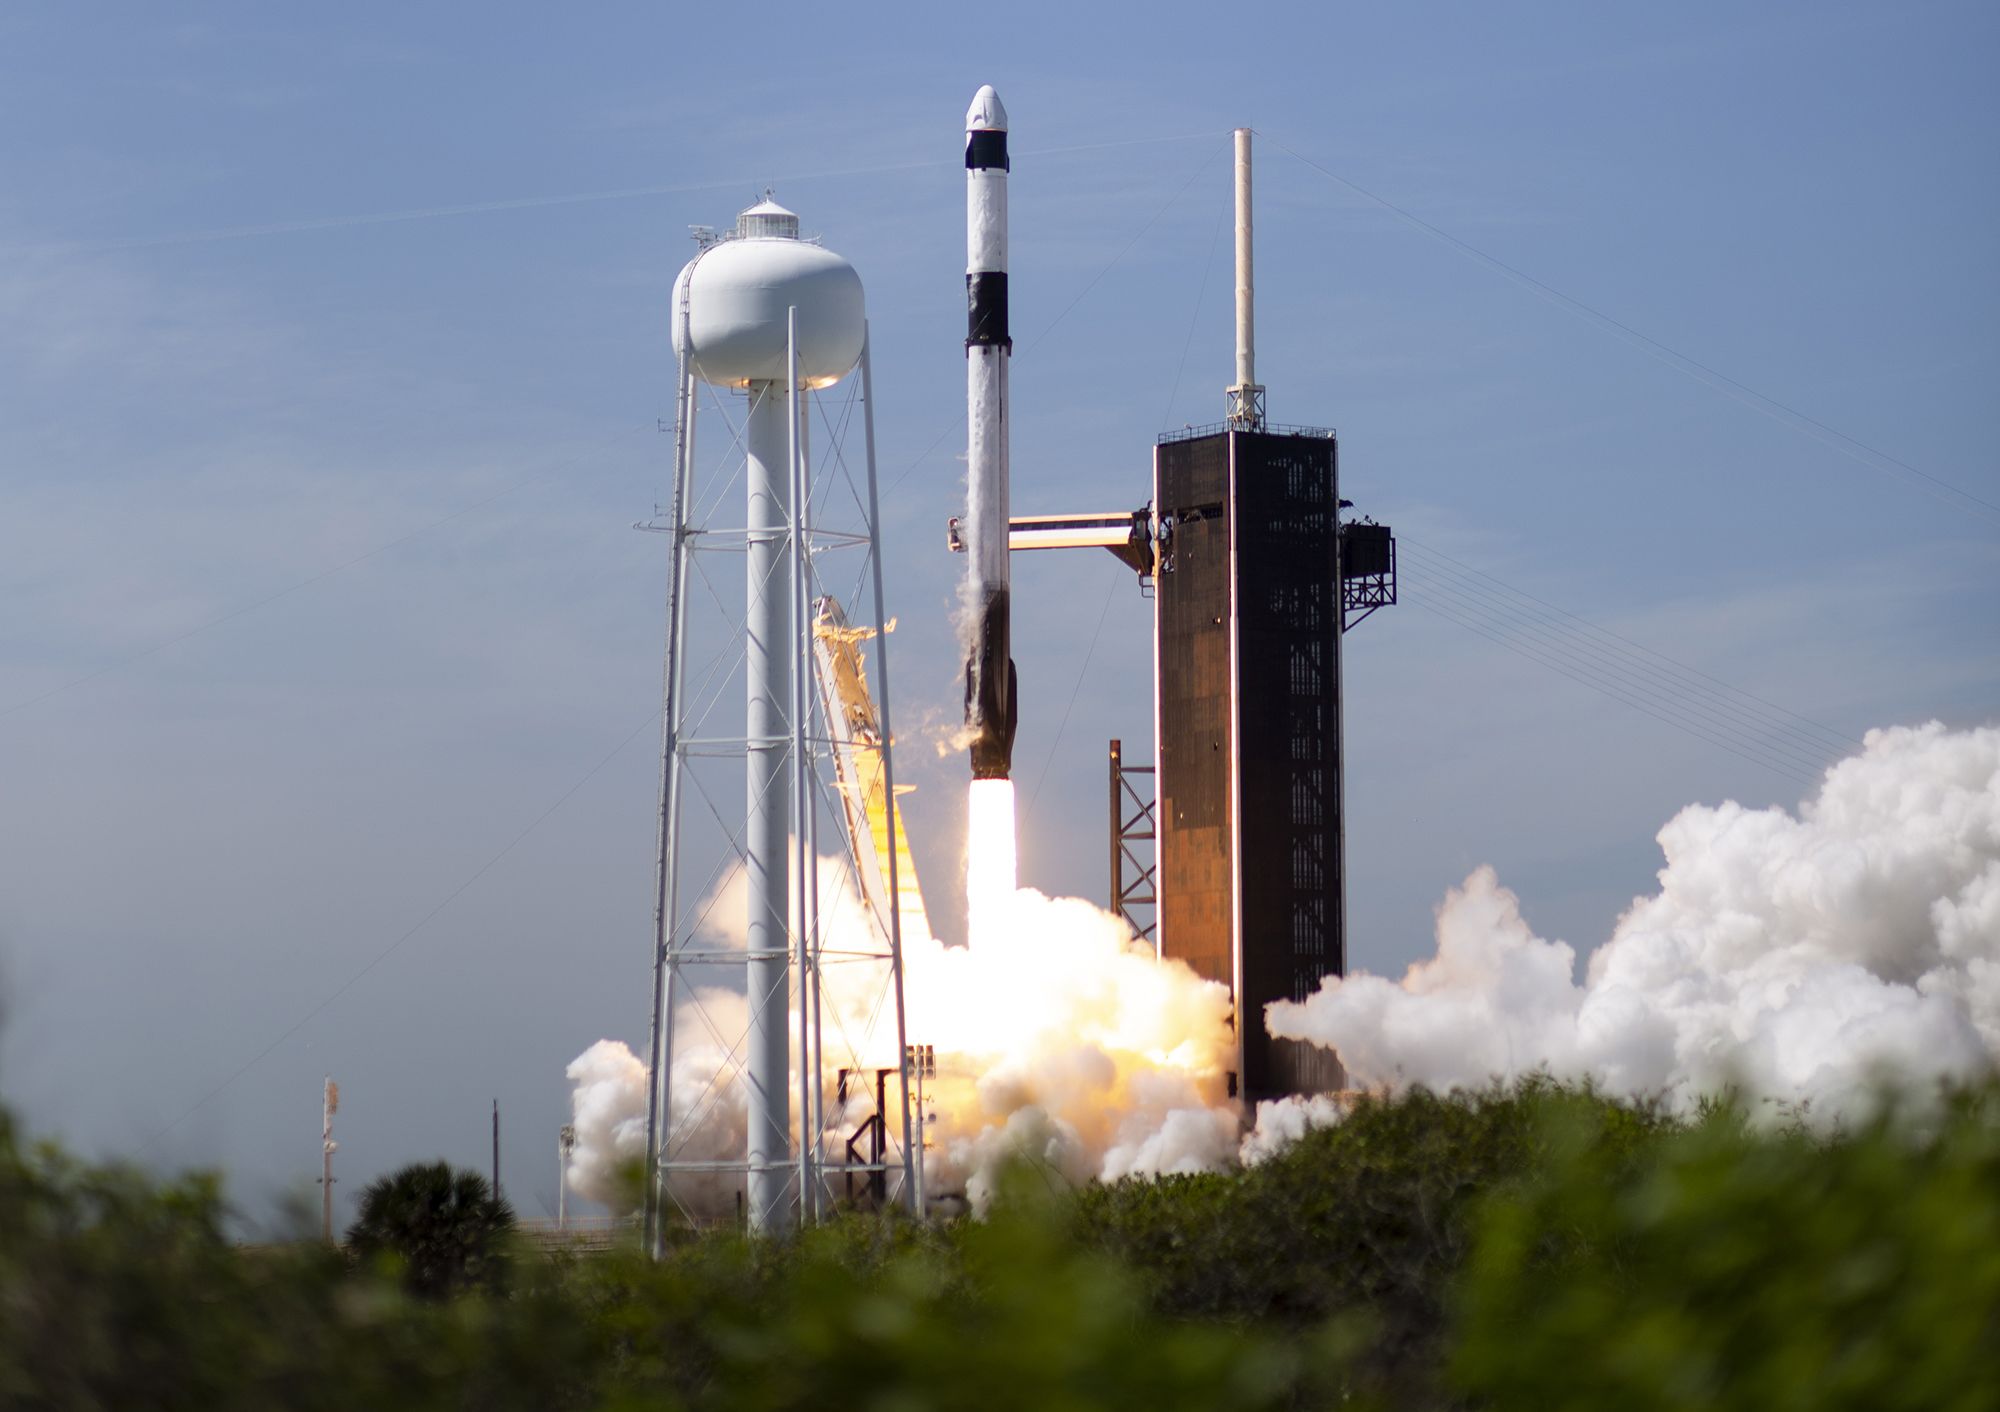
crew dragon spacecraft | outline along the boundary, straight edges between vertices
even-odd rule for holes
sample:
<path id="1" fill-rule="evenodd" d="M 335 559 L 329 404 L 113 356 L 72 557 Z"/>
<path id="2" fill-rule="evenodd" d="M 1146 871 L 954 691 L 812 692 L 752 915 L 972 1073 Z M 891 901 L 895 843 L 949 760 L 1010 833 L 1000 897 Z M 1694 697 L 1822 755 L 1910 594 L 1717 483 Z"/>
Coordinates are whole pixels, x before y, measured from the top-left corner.
<path id="1" fill-rule="evenodd" d="M 1007 114 L 993 86 L 980 87 L 966 116 L 967 244 L 967 296 L 968 494 L 963 536 L 969 560 L 964 603 L 971 635 L 966 666 L 965 723 L 974 779 L 1008 779 L 1018 719 L 1016 677 L 1010 646 L 1009 563 L 1009 369 L 1012 347 L 1008 323 L 1008 187 Z"/>

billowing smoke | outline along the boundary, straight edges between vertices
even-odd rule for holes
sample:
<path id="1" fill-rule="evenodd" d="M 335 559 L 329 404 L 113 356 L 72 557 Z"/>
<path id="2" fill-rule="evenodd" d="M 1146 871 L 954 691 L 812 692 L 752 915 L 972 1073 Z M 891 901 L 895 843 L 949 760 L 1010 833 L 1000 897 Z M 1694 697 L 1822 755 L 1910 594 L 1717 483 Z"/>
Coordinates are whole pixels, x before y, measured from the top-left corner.
<path id="1" fill-rule="evenodd" d="M 969 944 L 953 949 L 928 938 L 908 951 L 907 991 L 912 1038 L 937 1045 L 936 1133 L 925 1167 L 930 1191 L 962 1192 L 976 1210 L 984 1207 L 996 1171 L 1009 1160 L 1026 1160 L 1063 1181 L 1217 1169 L 1233 1161 L 1239 1135 L 1238 1107 L 1224 1097 L 1231 1053 L 1228 992 L 1177 962 L 1160 962 L 1120 919 L 1076 898 L 1055 899 L 1012 884 L 1012 787 L 1001 780 L 977 784 L 969 851 Z"/>
<path id="2" fill-rule="evenodd" d="M 600 1039 L 569 1064 L 565 1075 L 573 1082 L 572 1105 L 576 1143 L 570 1154 L 566 1174 L 571 1190 L 585 1199 L 615 1208 L 625 1204 L 619 1173 L 632 1162 L 644 1160 L 645 1141 L 646 1068 L 625 1043 Z"/>
<path id="3" fill-rule="evenodd" d="M 1356 1086 L 1473 1086 L 1542 1069 L 1560 1077 L 1593 1079 L 1613 1093 L 1686 1102 L 1724 1086 L 1836 1118 L 1885 1080 L 1919 1083 L 1974 1075 L 2000 1061 L 2000 728 L 1953 732 L 1935 724 L 1869 732 L 1862 753 L 1834 766 L 1799 812 L 1690 805 L 1657 835 L 1666 857 L 1655 895 L 1636 899 L 1576 982 L 1571 947 L 1536 936 L 1491 868 L 1479 868 L 1437 909 L 1436 956 L 1411 967 L 1400 984 L 1366 974 L 1328 981 L 1309 999 L 1267 1008 L 1271 1031 L 1333 1048 Z M 1262 1111 L 1253 1144 L 1329 1115 L 1292 1102 Z"/>
<path id="4" fill-rule="evenodd" d="M 645 1154 L 647 1071 L 644 1063 L 623 1041 L 598 1040 L 568 1066 L 576 1141 L 566 1169 L 572 1192 L 618 1211 L 631 1205 L 639 1194 L 633 1183 Z M 730 1045 L 747 1027 L 747 1004 L 739 991 L 705 987 L 699 997 L 677 1007 L 674 1041 L 676 1090 L 671 1095 L 677 1158 L 713 1161 L 741 1155 L 747 1142 L 747 1109 L 741 1086 L 731 1081 Z M 705 1210 L 726 1211 L 742 1181 L 720 1174 L 687 1181 L 680 1198 Z"/>
<path id="5" fill-rule="evenodd" d="M 1329 981 L 1307 1001 L 1269 1007 L 1272 1032 L 1333 1047 L 1357 1087 L 1474 1086 L 1539 1070 L 1682 1104 L 1724 1086 L 1837 1117 L 1887 1075 L 1913 1081 L 1974 1075 L 2000 1060 L 2000 728 L 1954 732 L 1935 725 L 1871 732 L 1860 755 L 1836 765 L 1799 812 L 1691 805 L 1658 835 L 1666 856 L 1657 894 L 1635 900 L 1577 982 L 1572 948 L 1536 936 L 1490 867 L 1477 870 L 1437 909 L 1437 953 L 1396 983 L 1365 975 Z M 1014 885 L 1012 786 L 984 781 L 972 798 L 968 847 L 969 945 L 949 948 L 930 936 L 905 938 L 909 1040 L 935 1045 L 938 1067 L 925 1162 L 928 1190 L 983 1206 L 1001 1165 L 1024 1159 L 1058 1182 L 1216 1169 L 1264 1158 L 1341 1111 L 1330 1097 L 1262 1105 L 1247 1139 L 1224 1089 L 1231 1048 L 1226 990 L 1132 942 L 1122 921 L 1079 899 L 1057 899 Z M 741 994 L 716 989 L 676 1013 L 674 1115 L 681 1157 L 741 1156 L 745 1108 L 731 1055 L 745 1028 Z M 643 1152 L 644 1068 L 623 1045 L 601 1041 L 577 1060 L 575 1190 L 600 1201 L 616 1195 L 613 1173 Z M 878 986 L 853 984 L 829 967 L 828 1026 L 865 1065 L 896 1066 L 896 1035 Z M 873 928 L 839 860 L 822 859 L 818 877 L 832 948 Z M 740 873 L 709 899 L 710 937 L 742 945 L 744 900 Z M 691 1208 L 728 1209 L 734 1177 L 675 1192 Z M 873 1100 L 855 1097 L 843 1115 L 827 1093 L 829 1156 Z"/>
<path id="6" fill-rule="evenodd" d="M 984 1208 L 997 1170 L 1022 1160 L 1064 1184 L 1127 1175 L 1219 1169 L 1234 1161 L 1241 1128 L 1237 1106 L 1224 1097 L 1230 1050 L 1227 991 L 1133 941 L 1125 922 L 1079 899 L 1056 899 L 1014 885 L 1012 786 L 991 780 L 975 790 L 969 848 L 970 944 L 951 948 L 932 937 L 905 937 L 905 987 L 909 1041 L 934 1046 L 938 1073 L 925 1089 L 931 1114 L 925 1159 L 927 1191 Z M 747 1021 L 741 994 L 710 990 L 676 1013 L 673 1105 L 679 1157 L 741 1157 L 745 1105 L 731 1055 Z M 597 1201 L 619 1194 L 613 1172 L 643 1155 L 645 1066 L 623 1044 L 602 1040 L 572 1064 L 578 1143 L 571 1169 L 574 1190 Z M 882 1004 L 879 972 L 827 967 L 826 1042 L 870 1066 L 895 1067 L 897 1059 L 893 1009 Z M 855 896 L 842 861 L 821 859 L 818 877 L 830 951 L 872 934 L 873 921 Z M 742 945 L 745 901 L 740 870 L 725 881 L 706 911 L 709 940 Z M 827 1092 L 829 1156 L 837 1155 L 849 1129 L 872 1108 L 872 1094 L 857 1092 L 844 1115 Z M 674 1192 L 692 1210 L 726 1211 L 734 1200 L 730 1183 Z M 892 1132 L 900 1128 L 899 1099 L 891 1079 Z"/>

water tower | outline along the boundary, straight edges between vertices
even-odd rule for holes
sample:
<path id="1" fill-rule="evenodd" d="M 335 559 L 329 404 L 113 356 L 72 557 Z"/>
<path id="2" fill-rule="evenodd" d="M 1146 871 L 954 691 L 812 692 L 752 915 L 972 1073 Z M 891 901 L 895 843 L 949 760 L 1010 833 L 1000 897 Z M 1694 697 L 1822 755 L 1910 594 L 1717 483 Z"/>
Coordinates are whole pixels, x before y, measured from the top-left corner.
<path id="1" fill-rule="evenodd" d="M 822 1096 L 816 836 L 827 731 L 815 727 L 811 604 L 821 595 L 821 557 L 842 549 L 869 551 L 855 588 L 872 580 L 878 707 L 887 712 L 866 321 L 861 281 L 850 263 L 801 234 L 798 217 L 765 195 L 725 234 L 698 227 L 699 251 L 678 275 L 672 293 L 672 340 L 679 367 L 672 502 L 660 527 L 671 536 L 660 817 L 651 1098 L 648 1117 L 648 1225 L 657 1241 L 676 1173 L 740 1176 L 744 1218 L 752 1231 L 779 1231 L 817 1208 Z M 741 965 L 749 1023 L 727 1074 L 706 1073 L 707 1084 L 735 1084 L 747 1109 L 742 1156 L 687 1153 L 684 1132 L 699 1105 L 674 1087 L 676 1010 L 700 1003 L 704 991 L 689 972 Z M 863 524 L 833 525 L 814 511 L 815 476 L 810 454 L 815 397 L 858 369 L 866 435 L 866 492 L 853 497 Z M 691 786 L 725 826 L 721 865 L 741 865 L 747 900 L 744 946 L 705 945 L 701 916 L 684 911 L 683 860 L 690 847 L 682 812 Z M 725 635 L 725 652 L 700 679 L 690 681 L 689 582 L 697 557 L 711 553 L 743 556 L 742 614 Z M 690 772 L 692 759 L 740 756 L 743 766 L 741 827 Z M 696 412 L 704 391 L 732 431 L 722 470 L 697 469 Z M 740 677 L 745 697 L 739 729 L 716 722 L 715 702 L 696 698 L 716 675 Z M 883 925 L 883 958 L 893 984 L 897 1030 L 901 1029 L 900 945 L 893 914 Z M 740 527 L 707 523 L 728 497 L 720 482 L 741 473 L 745 511 Z M 841 474 L 836 432 L 830 426 L 822 439 Z M 887 763 L 887 726 L 877 746 Z"/>

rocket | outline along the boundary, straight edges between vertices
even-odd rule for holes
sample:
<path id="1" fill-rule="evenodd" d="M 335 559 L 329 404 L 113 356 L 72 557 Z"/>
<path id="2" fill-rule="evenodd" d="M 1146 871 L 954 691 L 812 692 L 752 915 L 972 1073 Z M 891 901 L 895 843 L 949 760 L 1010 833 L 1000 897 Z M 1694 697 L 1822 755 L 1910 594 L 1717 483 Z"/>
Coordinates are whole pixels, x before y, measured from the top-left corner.
<path id="1" fill-rule="evenodd" d="M 968 504 L 965 518 L 968 565 L 965 607 L 973 622 L 966 669 L 965 720 L 974 779 L 1009 779 L 1017 723 L 1016 676 L 1010 650 L 1009 557 L 1009 367 L 1011 356 L 1008 315 L 1007 232 L 1007 115 L 991 85 L 979 88 L 966 117 L 967 243 L 967 288 Z"/>

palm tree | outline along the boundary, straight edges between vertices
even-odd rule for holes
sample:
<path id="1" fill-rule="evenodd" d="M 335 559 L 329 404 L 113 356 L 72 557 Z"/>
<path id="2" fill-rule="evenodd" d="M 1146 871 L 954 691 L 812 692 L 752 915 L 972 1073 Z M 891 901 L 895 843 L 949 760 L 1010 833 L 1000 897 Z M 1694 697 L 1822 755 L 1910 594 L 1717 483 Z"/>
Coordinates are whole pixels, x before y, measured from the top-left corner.
<path id="1" fill-rule="evenodd" d="M 358 1217 L 345 1236 L 348 1249 L 363 1260 L 389 1255 L 400 1258 L 405 1285 L 413 1294 L 439 1299 L 474 1286 L 494 1284 L 504 1273 L 506 1238 L 514 1228 L 514 1214 L 478 1173 L 441 1162 L 411 1164 L 368 1185 L 361 1195 Z"/>

